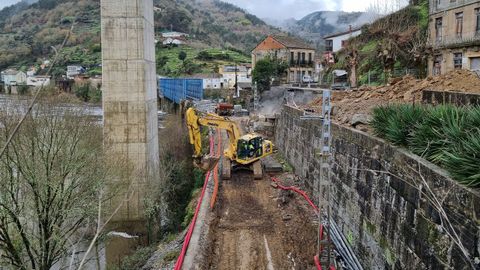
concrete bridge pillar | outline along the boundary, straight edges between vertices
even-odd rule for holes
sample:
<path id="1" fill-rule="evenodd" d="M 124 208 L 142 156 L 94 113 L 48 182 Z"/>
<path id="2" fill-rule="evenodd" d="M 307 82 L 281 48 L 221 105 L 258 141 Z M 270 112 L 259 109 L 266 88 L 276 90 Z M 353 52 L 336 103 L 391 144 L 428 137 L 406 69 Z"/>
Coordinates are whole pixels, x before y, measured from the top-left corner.
<path id="1" fill-rule="evenodd" d="M 105 144 L 111 146 L 111 154 L 112 154 L 130 161 L 134 168 L 131 180 L 135 189 L 134 196 L 124 205 L 113 221 L 137 221 L 143 219 L 143 200 L 145 192 L 152 181 L 159 181 L 159 161 L 156 77 L 153 4 L 152 0 L 101 0 L 101 21 L 103 85 L 104 135 Z"/>

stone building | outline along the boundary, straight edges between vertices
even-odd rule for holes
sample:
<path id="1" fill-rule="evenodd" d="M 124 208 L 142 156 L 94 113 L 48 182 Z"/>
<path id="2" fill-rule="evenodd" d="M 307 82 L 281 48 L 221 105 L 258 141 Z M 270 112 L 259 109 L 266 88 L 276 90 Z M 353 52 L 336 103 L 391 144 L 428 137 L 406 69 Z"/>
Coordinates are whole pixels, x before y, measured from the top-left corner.
<path id="1" fill-rule="evenodd" d="M 255 68 L 255 64 L 260 60 L 266 57 L 282 60 L 289 64 L 286 76 L 287 77 L 282 79 L 288 83 L 301 82 L 306 74 L 312 78 L 315 73 L 315 66 L 314 62 L 315 56 L 315 50 L 313 47 L 298 39 L 293 37 L 285 36 L 270 35 L 260 43 L 257 46 L 252 52 L 252 67 Z"/>
<path id="2" fill-rule="evenodd" d="M 468 69 L 480 72 L 480 1 L 476 0 L 429 0 L 430 7 L 429 16 L 429 39 L 428 46 L 431 52 L 429 56 L 428 63 L 429 75 L 440 75 L 456 69 Z"/>

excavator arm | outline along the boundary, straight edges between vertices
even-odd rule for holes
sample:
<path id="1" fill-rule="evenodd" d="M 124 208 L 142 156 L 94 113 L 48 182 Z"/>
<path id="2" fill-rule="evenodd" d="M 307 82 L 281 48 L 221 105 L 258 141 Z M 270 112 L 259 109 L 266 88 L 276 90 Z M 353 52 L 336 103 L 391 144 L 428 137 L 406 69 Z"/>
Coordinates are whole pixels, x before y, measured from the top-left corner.
<path id="1" fill-rule="evenodd" d="M 229 143 L 228 147 L 225 151 L 224 155 L 231 160 L 235 160 L 237 151 L 237 142 L 241 135 L 240 130 L 236 122 L 214 114 L 203 113 L 199 113 L 193 108 L 189 108 L 186 112 L 185 116 L 189 132 L 190 143 L 194 146 L 194 158 L 197 166 L 206 171 L 214 167 L 218 161 L 218 157 L 215 161 L 211 156 L 206 158 L 202 156 L 202 140 L 200 127 L 202 126 L 218 128 L 226 131 L 228 135 Z"/>

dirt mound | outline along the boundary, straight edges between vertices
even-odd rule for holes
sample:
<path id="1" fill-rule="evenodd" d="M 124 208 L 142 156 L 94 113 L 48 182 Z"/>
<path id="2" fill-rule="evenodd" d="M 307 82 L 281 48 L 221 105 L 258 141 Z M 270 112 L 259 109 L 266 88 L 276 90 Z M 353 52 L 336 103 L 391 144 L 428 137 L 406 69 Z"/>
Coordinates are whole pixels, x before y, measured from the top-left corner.
<path id="1" fill-rule="evenodd" d="M 423 90 L 452 91 L 475 93 L 480 93 L 480 79 L 477 74 L 467 70 L 457 70 L 441 76 L 433 77 L 429 77 L 423 80 L 419 80 L 409 75 L 391 80 L 390 85 L 374 87 L 368 86 L 363 86 L 355 91 L 349 91 L 333 92 L 332 101 L 333 106 L 332 115 L 335 121 L 341 124 L 353 125 L 352 119 L 364 114 L 366 120 L 374 107 L 390 103 L 417 103 L 421 102 L 421 95 Z M 321 110 L 322 101 L 321 98 L 309 104 L 307 108 L 317 111 Z"/>
<path id="2" fill-rule="evenodd" d="M 480 93 L 480 80 L 479 76 L 475 73 L 468 70 L 456 70 L 441 76 L 433 77 L 428 77 L 426 80 L 422 81 L 421 86 L 425 86 L 425 89 L 428 89 L 442 91 L 451 91 L 473 93 Z"/>

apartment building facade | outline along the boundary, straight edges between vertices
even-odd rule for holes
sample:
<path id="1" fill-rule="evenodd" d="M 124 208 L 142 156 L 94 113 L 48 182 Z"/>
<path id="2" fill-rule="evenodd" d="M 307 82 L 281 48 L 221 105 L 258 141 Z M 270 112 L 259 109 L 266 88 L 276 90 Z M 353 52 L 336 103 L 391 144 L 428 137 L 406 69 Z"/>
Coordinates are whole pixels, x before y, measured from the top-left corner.
<path id="1" fill-rule="evenodd" d="M 257 46 L 252 52 L 252 68 L 254 69 L 257 62 L 265 57 L 269 57 L 283 61 L 288 64 L 287 72 L 282 80 L 287 83 L 297 83 L 302 82 L 304 77 L 307 76 L 313 78 L 315 74 L 315 48 L 296 38 L 288 36 L 283 36 L 271 35 L 257 45 Z"/>
<path id="2" fill-rule="evenodd" d="M 430 50 L 428 65 L 429 75 L 441 75 L 456 69 L 468 69 L 480 73 L 480 0 L 429 0 L 430 7 L 429 22 L 429 39 L 428 46 Z"/>

